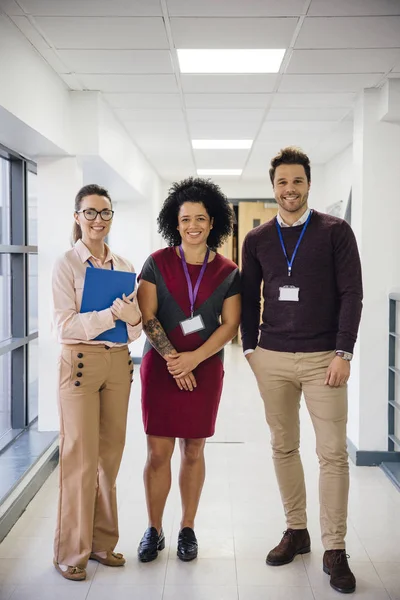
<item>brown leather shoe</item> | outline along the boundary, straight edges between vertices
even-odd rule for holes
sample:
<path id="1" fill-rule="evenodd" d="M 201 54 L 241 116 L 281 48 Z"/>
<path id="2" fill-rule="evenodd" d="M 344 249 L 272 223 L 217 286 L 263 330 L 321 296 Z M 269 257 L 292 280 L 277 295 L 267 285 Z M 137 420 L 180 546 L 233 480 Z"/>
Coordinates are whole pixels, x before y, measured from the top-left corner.
<path id="1" fill-rule="evenodd" d="M 289 563 L 293 561 L 296 555 L 301 554 L 305 554 L 310 552 L 310 537 L 307 529 L 296 530 L 288 529 L 284 533 L 281 542 L 274 549 L 270 551 L 266 559 L 266 563 L 271 566 L 281 566 Z"/>
<path id="2" fill-rule="evenodd" d="M 91 553 L 90 558 L 92 560 L 94 560 L 104 565 L 113 567 L 124 566 L 126 561 L 121 553 L 116 553 L 108 550 L 106 559 L 102 557 L 95 553 Z"/>
<path id="3" fill-rule="evenodd" d="M 335 550 L 325 551 L 323 558 L 323 571 L 330 576 L 330 584 L 333 589 L 341 593 L 353 593 L 356 588 L 356 581 L 354 576 L 350 569 L 347 559 L 349 557 L 344 549 L 342 550 Z"/>
<path id="4" fill-rule="evenodd" d="M 82 568 L 74 566 L 70 566 L 64 571 L 57 562 L 53 559 L 53 563 L 57 571 L 66 579 L 73 581 L 81 581 L 86 579 L 86 570 Z"/>

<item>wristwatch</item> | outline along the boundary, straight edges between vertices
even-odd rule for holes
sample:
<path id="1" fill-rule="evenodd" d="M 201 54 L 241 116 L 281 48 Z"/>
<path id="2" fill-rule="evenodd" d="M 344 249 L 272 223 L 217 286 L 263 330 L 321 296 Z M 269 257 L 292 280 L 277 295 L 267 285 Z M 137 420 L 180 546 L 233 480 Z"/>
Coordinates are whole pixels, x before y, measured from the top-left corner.
<path id="1" fill-rule="evenodd" d="M 353 356 L 351 353 L 339 350 L 336 350 L 336 355 L 343 359 L 343 360 L 350 361 L 352 360 Z"/>

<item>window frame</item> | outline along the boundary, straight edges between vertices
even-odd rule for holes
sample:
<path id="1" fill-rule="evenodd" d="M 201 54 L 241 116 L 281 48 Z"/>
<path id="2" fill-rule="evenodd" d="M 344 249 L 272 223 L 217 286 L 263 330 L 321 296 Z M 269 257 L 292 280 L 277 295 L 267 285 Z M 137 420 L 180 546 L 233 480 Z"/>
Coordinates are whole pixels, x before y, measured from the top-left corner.
<path id="1" fill-rule="evenodd" d="M 0 245 L 0 254 L 6 254 L 10 256 L 12 280 L 11 285 L 11 338 L 0 342 L 0 356 L 11 352 L 11 430 L 1 435 L 0 440 L 0 450 L 21 432 L 37 420 L 37 415 L 29 422 L 28 403 L 28 387 L 29 383 L 28 372 L 28 343 L 38 338 L 38 330 L 29 333 L 29 305 L 28 284 L 29 280 L 28 263 L 28 256 L 38 254 L 38 246 L 28 245 L 28 171 L 37 175 L 37 168 L 34 162 L 0 145 L 0 158 L 10 161 L 10 239 L 8 244 Z"/>

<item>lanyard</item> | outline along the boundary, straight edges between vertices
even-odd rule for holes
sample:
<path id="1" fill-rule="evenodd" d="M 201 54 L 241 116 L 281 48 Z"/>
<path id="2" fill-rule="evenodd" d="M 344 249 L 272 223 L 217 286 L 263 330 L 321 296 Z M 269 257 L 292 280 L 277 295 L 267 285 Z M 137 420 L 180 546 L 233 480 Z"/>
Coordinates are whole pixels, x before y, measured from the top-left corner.
<path id="1" fill-rule="evenodd" d="M 89 267 L 93 268 L 97 268 L 98 267 L 94 267 L 94 266 L 88 258 L 88 261 L 87 261 L 89 265 Z M 111 260 L 111 270 L 114 270 L 113 262 Z"/>
<path id="2" fill-rule="evenodd" d="M 299 247 L 311 218 L 312 214 L 311 210 L 310 213 L 304 225 L 290 261 L 289 261 L 282 234 L 281 226 L 276 218 L 276 224 L 280 240 L 284 255 L 286 259 L 288 267 L 288 276 L 291 277 L 292 267 L 293 263 Z"/>
<path id="3" fill-rule="evenodd" d="M 208 248 L 204 259 L 203 264 L 194 289 L 192 283 L 189 273 L 187 263 L 185 258 L 183 249 L 181 244 L 179 247 L 180 254 L 185 275 L 187 281 L 189 297 L 190 302 L 191 318 L 193 318 L 193 314 L 195 302 L 197 297 L 201 281 L 202 281 L 208 262 L 209 254 L 210 256 L 210 249 Z"/>

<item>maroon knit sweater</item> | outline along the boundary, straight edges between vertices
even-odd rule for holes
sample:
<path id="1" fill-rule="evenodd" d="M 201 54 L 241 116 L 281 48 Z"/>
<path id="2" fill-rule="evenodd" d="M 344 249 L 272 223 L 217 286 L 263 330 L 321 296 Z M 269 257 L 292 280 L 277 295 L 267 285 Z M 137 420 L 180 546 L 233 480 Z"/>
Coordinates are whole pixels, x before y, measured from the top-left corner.
<path id="1" fill-rule="evenodd" d="M 362 307 L 362 284 L 360 259 L 353 231 L 344 220 L 314 211 L 293 263 L 292 276 L 288 278 L 288 270 L 276 227 L 276 218 L 252 230 L 245 238 L 242 257 L 242 319 L 241 326 L 243 349 L 255 349 L 257 343 L 264 349 L 285 352 L 311 352 L 337 350 L 352 352 L 357 336 Z M 303 226 L 282 228 L 283 239 L 290 260 Z M 279 301 L 279 287 L 292 285 L 300 288 L 299 302 Z M 264 308 L 260 327 L 260 287 L 263 283 Z"/>

